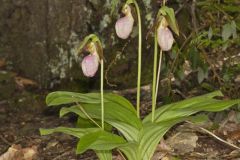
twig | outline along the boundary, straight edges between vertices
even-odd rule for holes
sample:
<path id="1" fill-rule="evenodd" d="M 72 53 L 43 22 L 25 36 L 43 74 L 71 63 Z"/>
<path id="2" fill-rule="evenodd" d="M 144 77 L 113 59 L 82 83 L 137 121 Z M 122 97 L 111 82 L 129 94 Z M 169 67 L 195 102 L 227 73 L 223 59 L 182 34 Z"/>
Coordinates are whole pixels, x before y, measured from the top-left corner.
<path id="1" fill-rule="evenodd" d="M 193 124 L 193 123 L 189 121 L 185 121 L 188 123 L 195 126 L 196 127 L 207 133 L 216 139 L 222 142 L 223 143 L 228 145 L 236 149 L 240 150 L 240 147 L 237 146 L 224 140 L 217 136 L 213 133 L 204 128 L 201 127 Z"/>
<path id="2" fill-rule="evenodd" d="M 0 134 L 0 139 L 5 143 L 10 146 L 13 145 Z"/>
<path id="3" fill-rule="evenodd" d="M 122 55 L 126 47 L 127 47 L 131 40 L 127 40 L 129 41 L 125 43 L 119 55 L 118 53 L 112 61 L 111 61 L 106 70 L 105 75 L 105 79 L 107 84 L 111 87 L 117 87 L 117 85 L 115 84 L 111 84 L 113 83 L 109 82 L 108 78 L 108 74 L 111 68 L 114 64 L 116 64 L 118 58 L 120 58 L 118 57 Z"/>
<path id="4" fill-rule="evenodd" d="M 122 158 L 125 160 L 126 160 L 126 159 L 122 153 L 118 148 L 117 150 Z"/>
<path id="5" fill-rule="evenodd" d="M 54 160 L 63 159 L 61 158 L 72 153 L 73 152 L 72 148 L 70 151 L 65 150 L 64 152 L 53 159 L 51 160 Z"/>
<path id="6" fill-rule="evenodd" d="M 192 2 L 191 9 L 192 23 L 194 31 L 197 35 L 198 32 L 198 24 L 196 16 L 196 0 L 193 0 Z"/>

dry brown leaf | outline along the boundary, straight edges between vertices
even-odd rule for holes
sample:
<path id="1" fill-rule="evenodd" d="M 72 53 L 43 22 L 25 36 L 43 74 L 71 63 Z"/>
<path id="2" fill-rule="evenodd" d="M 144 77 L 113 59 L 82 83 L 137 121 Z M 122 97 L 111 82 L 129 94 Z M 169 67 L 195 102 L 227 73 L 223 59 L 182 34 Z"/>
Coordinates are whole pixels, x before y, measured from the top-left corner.
<path id="1" fill-rule="evenodd" d="M 16 84 L 21 88 L 23 88 L 27 86 L 37 86 L 37 83 L 34 81 L 30 79 L 25 78 L 18 76 L 16 76 L 15 79 Z"/>
<path id="2" fill-rule="evenodd" d="M 36 157 L 37 151 L 37 147 L 35 146 L 32 147 L 30 148 L 31 147 L 22 149 L 23 155 L 24 155 L 23 158 L 25 160 L 32 160 Z"/>
<path id="3" fill-rule="evenodd" d="M 21 160 L 16 157 L 19 157 L 21 153 L 18 151 L 22 148 L 21 147 L 20 145 L 13 145 L 6 151 L 8 152 L 6 152 L 0 156 L 0 160 Z"/>
<path id="4" fill-rule="evenodd" d="M 8 152 L 6 152 L 0 156 L 0 160 L 32 160 L 36 157 L 37 151 L 37 147 L 35 146 L 27 148 L 23 148 L 19 145 L 13 145 L 6 151 Z"/>
<path id="5" fill-rule="evenodd" d="M 0 68 L 4 67 L 6 64 L 6 63 L 5 59 L 0 59 Z"/>

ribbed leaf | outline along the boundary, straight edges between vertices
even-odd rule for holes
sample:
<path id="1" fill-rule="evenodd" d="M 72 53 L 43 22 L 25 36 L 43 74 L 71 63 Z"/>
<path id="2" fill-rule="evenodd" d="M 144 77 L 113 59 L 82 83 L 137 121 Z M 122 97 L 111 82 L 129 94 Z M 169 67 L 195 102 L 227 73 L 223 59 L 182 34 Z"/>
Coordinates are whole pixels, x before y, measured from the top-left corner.
<path id="1" fill-rule="evenodd" d="M 101 104 L 101 99 L 100 93 L 87 93 L 85 94 L 72 92 L 60 91 L 56 91 L 58 92 L 53 92 L 47 95 L 46 100 L 46 104 L 49 106 L 59 105 L 73 103 L 79 102 L 80 103 Z M 131 111 L 136 114 L 136 111 L 133 105 L 125 98 L 116 94 L 110 93 L 105 93 L 104 96 L 104 102 L 114 102 L 127 108 Z"/>
<path id="2" fill-rule="evenodd" d="M 174 125 L 186 119 L 187 118 L 177 118 L 179 119 L 174 119 L 170 121 L 166 121 L 161 123 L 154 123 L 148 122 L 150 123 L 145 123 L 142 130 L 141 131 L 139 139 L 140 139 L 138 150 L 138 154 L 140 155 L 140 159 L 146 160 L 151 159 L 159 142 L 165 133 Z"/>
<path id="3" fill-rule="evenodd" d="M 141 159 L 138 157 L 141 156 L 137 153 L 138 149 L 138 144 L 133 142 L 130 142 L 126 145 L 118 147 L 119 150 L 124 153 L 124 154 L 127 158 L 127 160 L 137 160 Z"/>
<path id="4" fill-rule="evenodd" d="M 134 113 L 137 114 L 135 109 L 131 102 L 130 102 L 125 98 L 116 94 L 110 93 L 105 93 L 104 96 L 105 99 L 111 102 L 113 102 L 118 103 L 118 104 L 127 108 Z"/>
<path id="5" fill-rule="evenodd" d="M 95 151 L 99 159 L 100 160 L 112 160 L 112 152 L 110 151 Z"/>
<path id="6" fill-rule="evenodd" d="M 116 121 L 110 120 L 112 121 L 107 121 L 108 123 L 114 127 L 129 141 L 136 141 L 138 140 L 139 130 L 138 130 L 134 127 L 128 124 L 122 122 Z"/>
<path id="7" fill-rule="evenodd" d="M 156 122 L 159 122 L 169 120 L 176 118 L 184 117 L 189 116 L 198 112 L 203 111 L 214 112 L 221 111 L 230 107 L 236 104 L 240 103 L 240 100 L 220 100 L 210 99 L 200 103 L 193 105 L 192 105 L 187 108 L 173 109 L 169 108 L 169 110 L 165 111 L 161 116 L 156 119 Z"/>
<path id="8" fill-rule="evenodd" d="M 222 93 L 219 91 L 216 91 L 203 95 L 191 98 L 177 102 L 165 105 L 160 107 L 161 108 L 156 109 L 155 114 L 155 119 L 158 119 L 165 111 L 170 110 L 177 109 L 186 108 L 190 106 L 193 106 L 197 104 L 200 104 L 207 101 L 212 98 L 218 96 L 222 96 Z M 143 123 L 150 122 L 151 120 L 152 114 L 150 114 L 144 118 Z"/>
<path id="9" fill-rule="evenodd" d="M 200 111 L 204 111 L 204 109 L 205 107 L 210 105 L 213 104 L 213 105 L 220 101 L 219 100 L 213 99 L 209 99 L 202 101 L 204 100 L 194 101 L 197 103 L 193 103 L 193 102 L 188 104 L 184 107 L 180 105 L 179 104 L 179 108 L 175 107 L 178 105 L 174 106 L 171 106 L 166 110 L 159 116 L 155 118 L 155 122 L 167 121 L 173 119 L 182 117 L 189 116 L 195 113 Z"/>
<path id="10" fill-rule="evenodd" d="M 47 95 L 46 99 L 46 103 L 48 106 L 52 106 L 66 104 L 78 102 L 85 103 L 92 103 L 97 104 L 101 103 L 100 96 L 100 94 L 98 93 L 89 93 L 85 94 L 72 92 L 60 91 L 56 91 L 58 92 L 53 92 Z M 105 101 L 107 101 L 106 99 Z"/>
<path id="11" fill-rule="evenodd" d="M 98 130 L 98 128 L 83 128 L 85 129 L 79 128 L 74 128 L 60 127 L 56 127 L 58 128 L 48 129 L 40 129 L 40 134 L 43 135 L 48 135 L 50 134 L 59 132 L 67 134 L 74 136 L 78 138 L 80 138 L 84 135 L 88 133 L 90 133 Z"/>
<path id="12" fill-rule="evenodd" d="M 141 128 L 141 122 L 138 118 L 135 113 L 132 112 L 123 106 L 110 102 L 108 102 L 104 104 L 105 108 L 105 120 L 107 123 L 111 121 L 112 119 L 115 123 L 117 121 L 126 123 L 136 128 Z M 83 104 L 81 105 L 91 118 L 97 119 L 101 119 L 101 107 L 94 104 Z M 62 116 L 70 112 L 76 113 L 78 115 L 84 118 L 87 118 L 82 112 L 79 107 L 80 106 L 73 106 L 69 108 L 62 108 L 60 112 L 60 116 Z"/>
<path id="13" fill-rule="evenodd" d="M 80 154 L 84 152 L 89 149 L 97 150 L 101 151 L 102 150 L 111 150 L 120 146 L 126 145 L 128 143 L 121 137 L 116 135 L 102 130 L 103 129 L 98 129 L 98 131 L 93 132 L 83 135 L 78 143 L 77 148 L 77 154 Z"/>

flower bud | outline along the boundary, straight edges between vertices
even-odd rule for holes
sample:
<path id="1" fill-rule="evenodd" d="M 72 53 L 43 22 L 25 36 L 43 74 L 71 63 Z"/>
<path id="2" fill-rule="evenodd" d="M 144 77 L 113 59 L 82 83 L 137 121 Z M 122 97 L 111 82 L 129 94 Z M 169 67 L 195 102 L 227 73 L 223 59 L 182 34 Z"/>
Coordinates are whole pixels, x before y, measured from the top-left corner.
<path id="1" fill-rule="evenodd" d="M 115 25 L 116 33 L 119 38 L 123 39 L 127 39 L 130 35 L 132 31 L 134 23 L 134 20 L 131 13 L 131 9 L 130 6 L 126 5 L 124 6 L 126 7 L 124 7 L 122 12 L 126 15 L 125 16 L 117 20 L 116 24 Z"/>
<path id="2" fill-rule="evenodd" d="M 95 53 L 87 55 L 87 57 L 86 55 L 82 61 L 81 65 L 83 73 L 86 77 L 93 77 L 96 73 L 98 69 L 99 63 L 99 59 L 97 54 L 95 51 Z"/>
<path id="3" fill-rule="evenodd" d="M 161 25 L 158 28 L 157 33 L 157 37 L 158 43 L 162 50 L 165 51 L 169 51 L 172 47 L 174 40 L 172 33 L 168 28 L 169 27 L 165 27 Z"/>

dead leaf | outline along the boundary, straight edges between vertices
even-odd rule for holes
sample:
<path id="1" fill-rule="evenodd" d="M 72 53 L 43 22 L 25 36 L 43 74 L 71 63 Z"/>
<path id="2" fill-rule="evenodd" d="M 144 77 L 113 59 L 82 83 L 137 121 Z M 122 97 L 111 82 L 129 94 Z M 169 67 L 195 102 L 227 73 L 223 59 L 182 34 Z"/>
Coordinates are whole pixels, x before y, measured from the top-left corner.
<path id="1" fill-rule="evenodd" d="M 20 156 L 20 152 L 18 151 L 22 148 L 21 147 L 20 145 L 13 145 L 6 151 L 8 152 L 6 152 L 2 155 L 0 156 L 0 160 L 20 160 L 16 157 Z"/>
<path id="2" fill-rule="evenodd" d="M 23 155 L 24 155 L 23 158 L 25 160 L 32 160 L 36 157 L 37 151 L 37 147 L 35 146 L 33 146 L 30 148 L 31 147 L 22 149 Z"/>
<path id="3" fill-rule="evenodd" d="M 4 154 L 0 156 L 0 160 L 32 160 L 36 157 L 37 151 L 37 147 L 35 146 L 27 148 L 23 148 L 19 145 L 12 145 Z"/>
<path id="4" fill-rule="evenodd" d="M 0 68 L 4 67 L 5 65 L 6 67 L 6 63 L 5 59 L 0 59 Z"/>
<path id="5" fill-rule="evenodd" d="M 18 76 L 16 76 L 15 79 L 15 81 L 18 86 L 18 87 L 23 88 L 27 86 L 37 86 L 37 83 L 34 81 L 30 79 L 25 78 Z"/>

